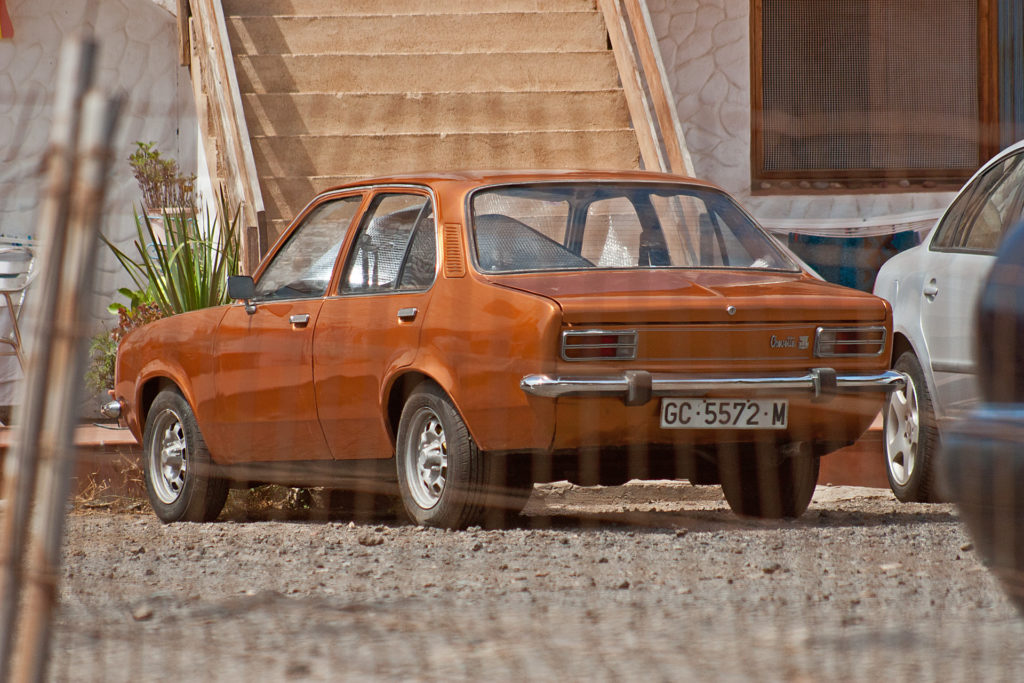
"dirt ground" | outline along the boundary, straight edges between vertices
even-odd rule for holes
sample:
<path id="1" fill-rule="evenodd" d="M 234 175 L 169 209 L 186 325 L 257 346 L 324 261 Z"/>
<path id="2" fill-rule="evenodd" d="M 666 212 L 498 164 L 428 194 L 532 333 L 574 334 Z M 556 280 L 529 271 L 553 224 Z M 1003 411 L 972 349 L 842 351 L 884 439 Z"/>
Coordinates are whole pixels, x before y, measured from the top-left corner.
<path id="1" fill-rule="evenodd" d="M 731 680 L 814 681 L 1018 680 L 1024 661 L 1024 618 L 1016 612 L 977 558 L 952 505 L 900 505 L 887 490 L 819 486 L 810 510 L 799 521 L 759 522 L 735 517 L 716 488 L 660 482 L 584 489 L 566 484 L 537 486 L 521 528 L 451 532 L 387 522 L 229 520 L 210 524 L 161 525 L 152 515 L 77 511 L 69 517 L 66 558 L 50 676 L 59 681 L 240 680 L 586 680 L 590 681 Z"/>

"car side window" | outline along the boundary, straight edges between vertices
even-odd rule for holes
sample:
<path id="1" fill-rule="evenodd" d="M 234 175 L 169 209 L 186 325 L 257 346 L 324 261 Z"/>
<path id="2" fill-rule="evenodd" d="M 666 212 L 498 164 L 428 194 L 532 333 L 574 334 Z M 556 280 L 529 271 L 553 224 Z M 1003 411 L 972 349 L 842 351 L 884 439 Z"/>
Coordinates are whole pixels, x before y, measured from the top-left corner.
<path id="1" fill-rule="evenodd" d="M 960 195 L 950 207 L 939 226 L 931 244 L 932 249 L 971 251 L 976 252 L 994 252 L 998 246 L 1006 229 L 1021 217 L 1024 180 L 1024 154 L 1016 154 L 1006 158 L 990 168 L 977 178 L 972 187 Z"/>
<path id="2" fill-rule="evenodd" d="M 1000 178 L 983 199 L 977 209 L 973 220 L 966 230 L 963 241 L 963 247 L 970 251 L 995 252 L 999 245 L 1006 230 L 1021 217 L 1021 197 L 1024 186 L 1024 156 L 1017 155 L 1008 159 Z"/>
<path id="3" fill-rule="evenodd" d="M 429 197 L 417 194 L 389 193 L 375 197 L 365 215 L 348 257 L 340 288 L 340 294 L 357 294 L 425 290 L 433 283 L 436 269 L 436 237 L 432 203 Z"/>
<path id="4" fill-rule="evenodd" d="M 255 300 L 276 300 L 317 297 L 325 294 L 342 244 L 362 200 L 362 194 L 327 201 L 316 207 L 291 234 L 262 273 L 255 287 Z"/>

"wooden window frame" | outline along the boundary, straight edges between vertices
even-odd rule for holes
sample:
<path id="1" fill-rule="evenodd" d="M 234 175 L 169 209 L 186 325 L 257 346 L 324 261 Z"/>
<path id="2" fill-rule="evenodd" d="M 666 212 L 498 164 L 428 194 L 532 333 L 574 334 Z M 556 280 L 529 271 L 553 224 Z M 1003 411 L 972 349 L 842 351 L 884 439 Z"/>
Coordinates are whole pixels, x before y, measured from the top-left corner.
<path id="1" fill-rule="evenodd" d="M 763 120 L 762 17 L 762 0 L 751 0 L 750 21 L 751 135 L 751 190 L 753 195 L 794 194 L 823 194 L 890 193 L 932 191 L 947 191 L 959 189 L 972 173 L 967 171 L 948 171 L 937 169 L 833 169 L 769 171 L 764 169 L 763 138 L 762 124 Z M 976 0 L 978 5 L 978 59 L 979 167 L 999 151 L 997 37 L 998 0 Z"/>

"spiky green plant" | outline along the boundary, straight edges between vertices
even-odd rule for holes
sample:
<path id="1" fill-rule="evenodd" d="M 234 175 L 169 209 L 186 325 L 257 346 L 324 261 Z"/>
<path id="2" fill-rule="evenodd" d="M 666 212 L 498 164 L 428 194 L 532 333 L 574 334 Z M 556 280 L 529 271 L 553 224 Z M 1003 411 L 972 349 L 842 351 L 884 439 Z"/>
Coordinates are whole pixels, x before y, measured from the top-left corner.
<path id="1" fill-rule="evenodd" d="M 159 235 L 142 209 L 135 209 L 136 238 L 133 242 L 134 255 L 122 250 L 103 236 L 105 242 L 136 285 L 137 289 L 146 292 L 160 308 L 165 316 L 227 303 L 227 276 L 238 274 L 240 245 L 237 229 L 239 210 L 230 208 L 225 192 L 221 190 L 218 197 L 217 211 L 212 214 L 208 211 L 201 216 L 193 205 L 174 211 L 163 210 L 163 236 Z"/>

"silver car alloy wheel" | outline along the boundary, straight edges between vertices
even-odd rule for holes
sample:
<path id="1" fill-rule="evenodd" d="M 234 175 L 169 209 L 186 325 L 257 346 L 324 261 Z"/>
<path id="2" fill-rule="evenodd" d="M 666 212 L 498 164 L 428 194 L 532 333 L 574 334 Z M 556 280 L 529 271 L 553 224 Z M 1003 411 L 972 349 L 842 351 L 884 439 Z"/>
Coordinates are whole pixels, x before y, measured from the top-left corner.
<path id="1" fill-rule="evenodd" d="M 905 375 L 906 381 L 905 388 L 891 392 L 886 409 L 885 431 L 887 464 L 893 481 L 902 486 L 906 486 L 914 472 L 920 437 L 920 416 L 915 386 L 909 375 Z"/>
<path id="2" fill-rule="evenodd" d="M 175 503 L 181 495 L 185 482 L 187 470 L 187 443 L 181 419 L 173 410 L 163 410 L 154 421 L 154 436 L 148 455 L 148 466 L 150 470 L 150 477 L 155 494 L 160 501 L 169 505 Z"/>
<path id="3" fill-rule="evenodd" d="M 444 490 L 448 471 L 448 447 L 443 424 L 437 414 L 429 408 L 423 407 L 416 414 L 405 446 L 406 470 L 410 478 L 408 483 L 410 492 L 417 505 L 424 509 L 429 509 L 438 503 Z"/>

